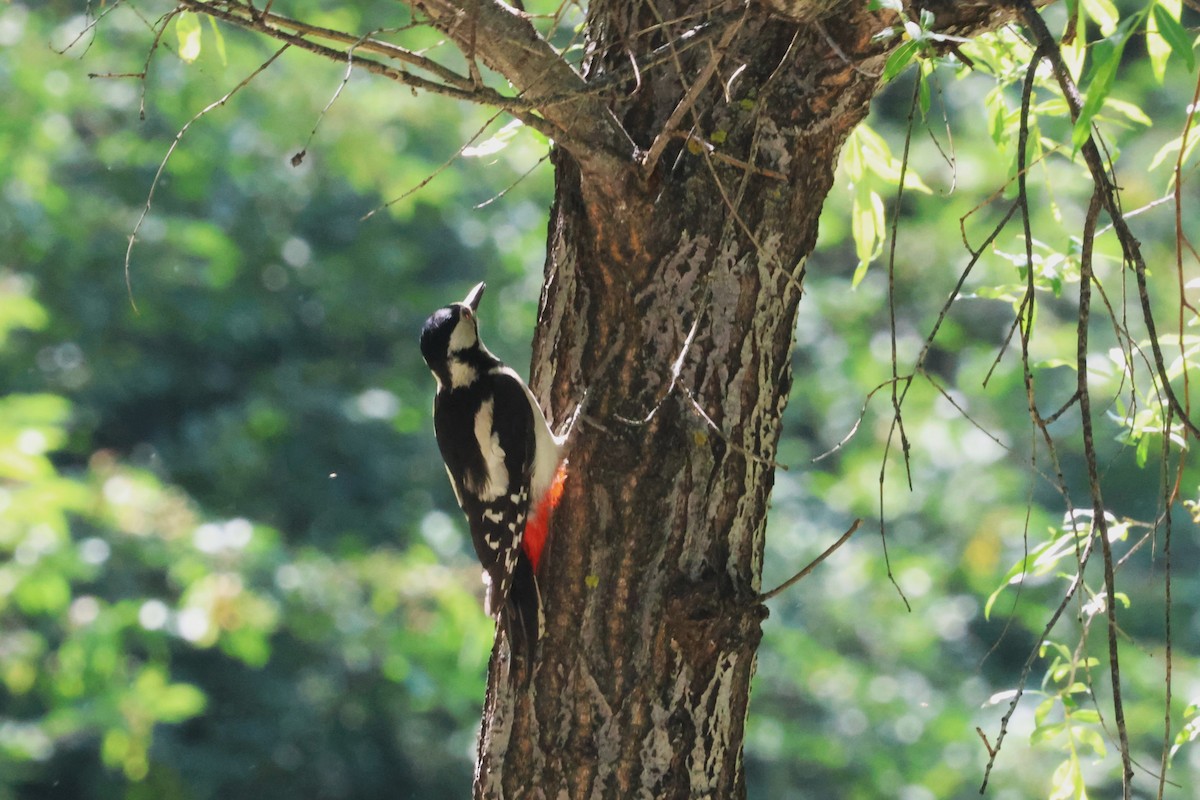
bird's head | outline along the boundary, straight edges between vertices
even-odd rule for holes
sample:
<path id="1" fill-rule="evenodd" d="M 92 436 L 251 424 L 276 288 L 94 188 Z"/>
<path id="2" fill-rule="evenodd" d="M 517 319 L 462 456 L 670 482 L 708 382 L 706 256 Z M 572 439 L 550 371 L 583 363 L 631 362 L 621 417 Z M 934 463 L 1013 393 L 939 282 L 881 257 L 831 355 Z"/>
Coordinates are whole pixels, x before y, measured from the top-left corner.
<path id="1" fill-rule="evenodd" d="M 480 281 L 468 294 L 462 302 L 453 303 L 438 310 L 425 321 L 420 337 L 420 348 L 425 361 L 441 384 L 458 384 L 458 380 L 453 380 L 451 367 L 455 362 L 464 363 L 472 360 L 468 354 L 482 350 L 476 316 L 477 309 L 486 285 Z"/>

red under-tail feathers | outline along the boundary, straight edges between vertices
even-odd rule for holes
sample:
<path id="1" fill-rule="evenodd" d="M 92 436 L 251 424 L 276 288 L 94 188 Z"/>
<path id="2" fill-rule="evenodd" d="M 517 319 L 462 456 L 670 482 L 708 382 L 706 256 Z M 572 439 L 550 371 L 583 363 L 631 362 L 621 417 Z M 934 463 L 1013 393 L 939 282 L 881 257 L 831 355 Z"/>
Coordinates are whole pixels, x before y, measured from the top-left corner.
<path id="1" fill-rule="evenodd" d="M 565 461 L 559 465 L 551 485 L 541 499 L 526 525 L 521 545 L 530 560 L 535 574 L 537 573 L 541 556 L 548 537 L 550 518 L 561 499 L 567 472 L 567 466 Z"/>

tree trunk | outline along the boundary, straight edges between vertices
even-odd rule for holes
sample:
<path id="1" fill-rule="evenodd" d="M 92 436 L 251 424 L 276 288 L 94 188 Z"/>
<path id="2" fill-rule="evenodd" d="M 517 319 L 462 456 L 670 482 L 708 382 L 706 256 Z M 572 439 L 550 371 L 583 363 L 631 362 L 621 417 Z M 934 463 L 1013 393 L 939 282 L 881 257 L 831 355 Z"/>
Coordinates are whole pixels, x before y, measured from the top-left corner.
<path id="1" fill-rule="evenodd" d="M 736 27 L 724 54 L 702 44 L 678 55 L 685 81 L 675 67 L 642 75 L 640 86 L 626 81 L 613 111 L 644 154 L 678 105 L 714 57 L 720 62 L 647 176 L 634 161 L 621 172 L 590 171 L 564 149 L 554 152 L 557 179 L 535 356 L 535 382 L 559 422 L 585 403 L 569 444 L 569 479 L 540 578 L 549 621 L 537 670 L 527 688 L 507 678 L 497 650 L 490 675 L 476 781 L 477 798 L 743 798 L 742 747 L 750 684 L 766 608 L 758 601 L 766 517 L 781 417 L 792 382 L 790 360 L 805 259 L 815 244 L 819 215 L 845 135 L 866 115 L 879 66 L 862 57 L 874 29 L 853 14 L 834 45 L 818 27 L 793 25 L 763 14 L 738 14 L 713 39 Z M 651 5 L 606 2 L 592 4 L 589 81 L 601 79 L 696 24 L 685 5 L 656 4 L 663 18 L 692 20 L 640 38 L 620 34 L 654 27 Z"/>
<path id="2" fill-rule="evenodd" d="M 613 91 L 608 110 L 638 149 L 630 158 L 600 158 L 569 144 L 555 150 L 556 188 L 533 363 L 534 385 L 552 419 L 561 423 L 584 404 L 569 443 L 569 477 L 540 573 L 548 627 L 531 681 L 512 680 L 499 642 L 493 654 L 478 753 L 476 798 L 744 798 L 742 754 L 750 685 L 766 609 L 759 600 L 765 524 L 783 411 L 793 382 L 789 363 L 806 259 L 816 241 L 820 213 L 846 135 L 865 117 L 890 45 L 871 39 L 897 17 L 868 12 L 865 1 L 829 16 L 829 2 L 773 3 L 775 15 L 760 7 L 701 8 L 684 1 L 593 0 L 589 10 L 585 80 Z M 965 34 L 998 25 L 1010 14 L 991 3 L 933 1 L 937 30 Z"/>

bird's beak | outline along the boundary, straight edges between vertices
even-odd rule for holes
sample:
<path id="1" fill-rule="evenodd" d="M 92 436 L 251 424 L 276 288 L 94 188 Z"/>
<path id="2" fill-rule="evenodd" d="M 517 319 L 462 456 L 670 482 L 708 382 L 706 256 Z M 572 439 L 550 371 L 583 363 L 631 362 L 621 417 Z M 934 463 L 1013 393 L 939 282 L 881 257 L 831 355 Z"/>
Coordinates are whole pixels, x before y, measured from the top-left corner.
<path id="1" fill-rule="evenodd" d="M 486 287 L 485 282 L 480 282 L 471 290 L 462 302 L 474 312 L 478 310 L 478 305 Z"/>

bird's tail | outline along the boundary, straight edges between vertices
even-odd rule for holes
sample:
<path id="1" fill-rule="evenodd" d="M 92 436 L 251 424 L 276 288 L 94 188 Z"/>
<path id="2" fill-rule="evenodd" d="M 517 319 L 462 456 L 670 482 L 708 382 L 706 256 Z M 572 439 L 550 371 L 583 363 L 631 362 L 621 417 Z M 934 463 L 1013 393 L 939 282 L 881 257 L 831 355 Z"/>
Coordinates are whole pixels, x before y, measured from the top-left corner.
<path id="1" fill-rule="evenodd" d="M 522 551 L 518 557 L 509 594 L 503 607 L 501 622 L 508 636 L 511 654 L 513 674 L 523 674 L 526 682 L 531 675 L 538 642 L 542 636 L 544 625 L 540 594 L 535 574 L 530 559 Z"/>

